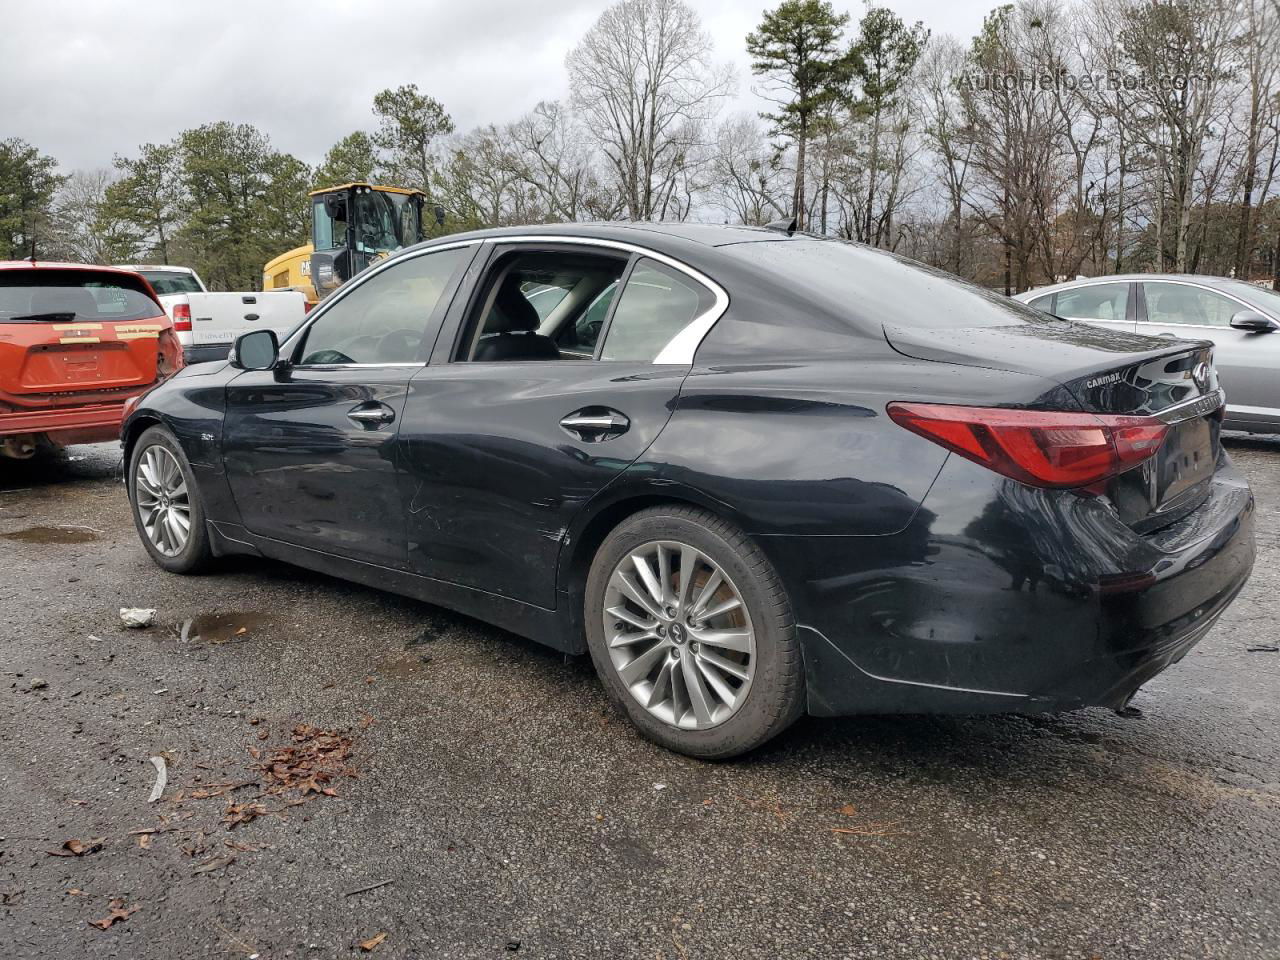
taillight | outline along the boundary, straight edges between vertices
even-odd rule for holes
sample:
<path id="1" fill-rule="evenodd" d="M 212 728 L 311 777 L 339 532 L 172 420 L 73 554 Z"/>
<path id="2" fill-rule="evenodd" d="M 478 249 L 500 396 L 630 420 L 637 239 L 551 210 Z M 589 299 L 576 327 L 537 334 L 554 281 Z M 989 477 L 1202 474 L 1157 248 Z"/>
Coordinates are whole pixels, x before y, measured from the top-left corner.
<path id="1" fill-rule="evenodd" d="M 315 305 L 309 301 L 304 301 L 304 315 L 309 314 Z"/>
<path id="2" fill-rule="evenodd" d="M 1063 412 L 1053 412 L 896 402 L 888 404 L 887 413 L 896 423 L 994 471 L 1033 486 L 1053 488 L 1076 488 L 1089 486 L 1131 468 L 1154 455 L 1163 442 L 1169 426 L 1153 417 Z"/>
<path id="3" fill-rule="evenodd" d="M 191 312 L 189 304 L 183 303 L 174 304 L 173 311 L 173 330 L 180 332 L 192 332 L 192 323 Z"/>

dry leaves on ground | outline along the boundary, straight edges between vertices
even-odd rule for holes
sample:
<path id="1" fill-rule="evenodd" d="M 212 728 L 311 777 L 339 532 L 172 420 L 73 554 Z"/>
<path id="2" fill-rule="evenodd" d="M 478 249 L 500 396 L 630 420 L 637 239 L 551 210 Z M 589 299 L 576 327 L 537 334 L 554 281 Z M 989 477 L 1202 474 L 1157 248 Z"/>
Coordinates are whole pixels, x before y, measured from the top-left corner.
<path id="1" fill-rule="evenodd" d="M 103 930 L 107 930 L 116 923 L 125 921 L 140 908 L 136 905 L 126 908 L 124 899 L 117 898 L 110 901 L 110 913 L 103 919 L 87 921 L 88 924 Z"/>
<path id="2" fill-rule="evenodd" d="M 261 773 L 264 792 L 275 796 L 298 789 L 304 797 L 313 792 L 329 796 L 336 796 L 336 792 L 330 784 L 338 776 L 355 777 L 356 773 L 349 760 L 353 742 L 351 738 L 333 730 L 322 729 L 309 724 L 298 724 L 293 729 L 290 744 L 265 751 L 265 756 L 259 756 L 253 768 Z"/>
<path id="3" fill-rule="evenodd" d="M 104 836 L 87 840 L 71 839 L 65 841 L 57 851 L 46 851 L 47 855 L 63 857 L 79 857 L 100 851 L 106 842 Z"/>
<path id="4" fill-rule="evenodd" d="M 359 946 L 362 952 L 372 952 L 385 940 L 388 935 L 386 932 L 382 932 L 364 941 L 360 942 Z"/>

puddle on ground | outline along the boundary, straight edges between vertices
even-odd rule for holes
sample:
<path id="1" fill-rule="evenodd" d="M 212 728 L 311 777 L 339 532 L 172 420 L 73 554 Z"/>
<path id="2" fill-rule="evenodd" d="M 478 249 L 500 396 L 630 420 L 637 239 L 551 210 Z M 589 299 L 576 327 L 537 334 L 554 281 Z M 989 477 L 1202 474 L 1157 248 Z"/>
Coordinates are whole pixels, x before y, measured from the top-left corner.
<path id="1" fill-rule="evenodd" d="M 267 615 L 257 611 L 243 611 L 209 614 L 205 614 L 192 618 L 190 626 L 187 631 L 187 640 L 192 641 L 198 640 L 208 643 L 223 643 L 253 639 L 255 633 L 268 626 L 270 621 Z M 177 628 L 182 631 L 182 623 Z"/>
<path id="2" fill-rule="evenodd" d="M 55 544 L 78 544 L 99 540 L 99 534 L 90 528 L 79 526 L 35 526 L 16 531 L 0 534 L 5 539 L 44 545 Z"/>

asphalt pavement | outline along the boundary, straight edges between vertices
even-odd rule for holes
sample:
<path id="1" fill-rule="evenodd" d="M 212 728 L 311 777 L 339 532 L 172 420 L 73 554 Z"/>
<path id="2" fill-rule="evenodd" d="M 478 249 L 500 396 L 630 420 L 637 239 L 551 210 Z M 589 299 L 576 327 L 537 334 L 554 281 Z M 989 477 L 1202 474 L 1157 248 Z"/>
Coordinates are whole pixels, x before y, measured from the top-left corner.
<path id="1" fill-rule="evenodd" d="M 807 719 L 749 758 L 709 765 L 652 747 L 611 711 L 590 667 L 456 614 L 270 562 L 229 560 L 214 574 L 184 579 L 155 569 L 136 538 L 110 446 L 74 448 L 60 460 L 0 465 L 0 957 L 9 958 L 644 958 L 1135 958 L 1280 958 L 1280 629 L 1280 441 L 1232 439 L 1229 450 L 1251 479 L 1259 502 L 1258 565 L 1244 592 L 1200 646 L 1135 697 L 1141 717 L 1094 710 L 1052 717 Z M 121 626 L 119 607 L 156 608 L 157 624 L 138 631 Z M 153 757 L 164 757 L 168 784 L 155 804 Z"/>

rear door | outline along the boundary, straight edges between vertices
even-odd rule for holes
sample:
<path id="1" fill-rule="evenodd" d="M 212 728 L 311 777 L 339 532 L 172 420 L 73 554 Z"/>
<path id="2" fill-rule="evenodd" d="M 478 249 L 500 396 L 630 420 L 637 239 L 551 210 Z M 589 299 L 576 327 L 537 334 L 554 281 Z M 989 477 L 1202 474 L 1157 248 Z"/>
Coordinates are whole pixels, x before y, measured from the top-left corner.
<path id="1" fill-rule="evenodd" d="M 1061 290 L 1046 297 L 1032 300 L 1032 305 L 1064 318 L 1081 321 L 1103 327 L 1130 332 L 1134 330 L 1136 303 L 1133 283 L 1119 281 L 1086 284 Z"/>
<path id="2" fill-rule="evenodd" d="M 405 528 L 397 477 L 400 462 L 396 443 L 409 382 L 422 369 L 456 286 L 479 245 L 462 244 L 397 259 L 344 288 L 281 350 L 294 364 L 285 371 L 245 371 L 228 385 L 222 451 L 228 480 L 245 528 L 255 535 L 365 562 L 400 568 L 405 567 Z"/>
<path id="3" fill-rule="evenodd" d="M 1138 325 L 1139 332 L 1167 338 L 1207 340 L 1214 344 L 1214 361 L 1227 396 L 1229 418 L 1240 422 L 1280 420 L 1280 335 L 1251 333 L 1230 327 L 1230 318 L 1238 312 L 1257 308 L 1224 293 L 1184 281 L 1144 281 L 1142 313 Z"/>
<path id="4" fill-rule="evenodd" d="M 642 454 L 667 423 L 692 360 L 692 352 L 667 349 L 681 332 L 727 303 L 720 294 L 682 268 L 623 246 L 517 243 L 496 245 L 466 307 L 454 320 L 455 335 L 442 335 L 432 364 L 415 375 L 405 407 L 401 437 L 406 469 L 405 488 L 410 565 L 421 574 L 548 608 L 555 607 L 556 564 L 573 515 Z M 550 284 L 570 290 L 543 316 L 527 298 L 543 299 Z M 526 306 L 509 296 L 520 290 Z"/>

